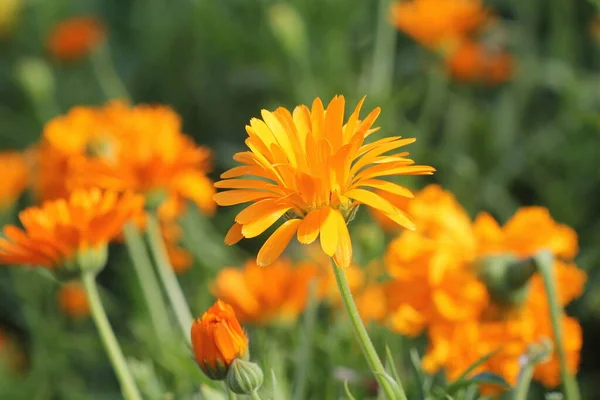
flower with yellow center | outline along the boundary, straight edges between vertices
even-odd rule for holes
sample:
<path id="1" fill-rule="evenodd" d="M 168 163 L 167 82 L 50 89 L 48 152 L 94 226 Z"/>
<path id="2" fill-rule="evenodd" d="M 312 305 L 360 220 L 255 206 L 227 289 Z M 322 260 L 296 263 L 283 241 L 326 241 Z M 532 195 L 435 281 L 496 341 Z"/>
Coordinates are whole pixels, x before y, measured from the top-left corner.
<path id="1" fill-rule="evenodd" d="M 335 96 L 326 108 L 318 97 L 310 109 L 304 105 L 299 106 L 291 113 L 283 107 L 273 111 L 262 110 L 262 119 L 254 118 L 246 128 L 248 135 L 246 141 L 249 151 L 237 153 L 233 158 L 242 164 L 222 174 L 223 180 L 215 183 L 216 188 L 232 189 L 215 194 L 214 198 L 218 205 L 227 206 L 251 202 L 253 203 L 237 214 L 234 224 L 225 238 L 226 244 L 233 244 L 244 238 L 257 237 L 284 216 L 287 220 L 272 234 L 258 253 L 257 263 L 260 267 L 272 264 L 282 253 L 295 234 L 302 244 L 312 243 L 319 237 L 322 250 L 334 259 L 339 267 L 348 267 L 352 257 L 352 246 L 347 225 L 360 203 L 378 209 L 392 220 L 409 229 L 415 229 L 414 224 L 405 213 L 370 189 L 379 189 L 412 198 L 409 189 L 379 178 L 400 175 L 428 175 L 434 172 L 433 167 L 417 165 L 406 157 L 408 152 L 385 154 L 412 143 L 416 139 L 403 139 L 399 137 L 388 137 L 365 144 L 365 139 L 378 129 L 372 127 L 381 110 L 377 107 L 363 120 L 358 119 L 364 98 L 344 124 L 345 101 L 343 96 Z"/>
<path id="2" fill-rule="evenodd" d="M 194 355 L 198 364 L 208 377 L 215 380 L 220 380 L 224 379 L 233 361 L 238 358 L 246 356 L 248 349 L 248 338 L 239 323 L 232 307 L 220 299 L 204 313 L 201 318 L 195 320 L 191 327 L 191 338 Z"/>
<path id="3" fill-rule="evenodd" d="M 129 192 L 121 195 L 116 192 L 92 189 L 74 191 L 69 198 L 46 202 L 39 207 L 30 207 L 20 212 L 18 216 L 24 228 L 8 225 L 4 227 L 4 238 L 0 238 L 0 264 L 10 264 L 40 266 L 52 269 L 65 268 L 82 268 L 85 261 L 97 264 L 105 260 L 107 244 L 119 234 L 126 222 L 142 212 L 143 198 Z M 104 265 L 95 265 L 96 268 Z"/>
<path id="4" fill-rule="evenodd" d="M 25 160 L 25 156 L 20 152 L 0 152 L 0 176 L 2 176 L 2 180 L 0 182 L 0 211 L 4 210 L 14 204 L 28 184 L 28 171 L 27 164 Z"/>

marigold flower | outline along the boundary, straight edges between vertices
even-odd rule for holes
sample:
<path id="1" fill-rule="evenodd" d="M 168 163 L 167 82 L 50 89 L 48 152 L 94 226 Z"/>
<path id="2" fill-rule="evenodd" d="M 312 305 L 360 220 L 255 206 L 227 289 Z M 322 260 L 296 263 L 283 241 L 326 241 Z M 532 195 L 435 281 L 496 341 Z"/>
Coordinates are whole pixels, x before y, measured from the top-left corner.
<path id="1" fill-rule="evenodd" d="M 453 43 L 480 27 L 489 16 L 485 10 L 480 0 L 413 0 L 409 1 L 398 1 L 391 6 L 391 17 L 394 24 L 397 28 L 427 47 L 438 47 L 449 43 Z"/>
<path id="2" fill-rule="evenodd" d="M 77 16 L 62 21 L 53 27 L 48 37 L 47 45 L 48 49 L 53 56 L 60 60 L 74 60 L 82 57 L 86 55 L 101 43 L 105 38 L 105 29 L 104 25 L 97 17 L 91 16 Z"/>
<path id="3" fill-rule="evenodd" d="M 46 202 L 39 207 L 30 207 L 20 212 L 19 217 L 24 229 L 11 225 L 4 226 L 4 238 L 0 238 L 0 263 L 39 266 L 54 269 L 61 267 L 71 268 L 81 260 L 87 253 L 105 252 L 106 244 L 119 234 L 125 222 L 142 211 L 143 203 L 142 197 L 128 193 L 121 195 L 112 191 L 102 191 L 98 189 L 73 191 L 69 198 Z"/>
<path id="4" fill-rule="evenodd" d="M 191 340 L 195 358 L 198 364 L 209 378 L 217 380 L 224 379 L 231 364 L 236 358 L 242 358 L 246 356 L 248 349 L 248 339 L 240 324 L 232 307 L 220 299 L 204 313 L 201 318 L 195 320 L 191 327 Z"/>
<path id="5" fill-rule="evenodd" d="M 295 234 L 302 244 L 312 243 L 319 237 L 323 251 L 334 258 L 339 267 L 348 267 L 352 257 L 352 247 L 347 224 L 360 203 L 379 209 L 400 225 L 414 230 L 414 224 L 406 214 L 369 189 L 378 189 L 412 197 L 412 193 L 405 187 L 376 178 L 398 175 L 419 175 L 432 174 L 434 169 L 428 166 L 414 165 L 412 160 L 406 158 L 407 152 L 383 155 L 411 143 L 416 139 L 384 138 L 365 145 L 365 138 L 378 129 L 371 127 L 381 111 L 377 107 L 363 120 L 358 119 L 364 98 L 344 124 L 345 101 L 343 96 L 335 96 L 326 109 L 318 97 L 310 109 L 304 105 L 296 107 L 292 114 L 282 107 L 273 112 L 262 110 L 262 119 L 253 118 L 246 128 L 248 135 L 246 143 L 250 151 L 238 153 L 233 158 L 243 165 L 235 167 L 221 175 L 222 181 L 215 183 L 216 188 L 233 189 L 217 193 L 214 198 L 218 205 L 226 206 L 253 202 L 236 216 L 235 223 L 225 238 L 226 243 L 233 244 L 244 238 L 257 237 L 285 215 L 286 220 L 269 238 L 258 253 L 257 264 L 263 266 L 272 264 L 282 253 Z"/>
<path id="6" fill-rule="evenodd" d="M 79 281 L 72 281 L 62 285 L 58 293 L 58 303 L 61 309 L 67 316 L 75 318 L 83 318 L 90 315 L 90 310 L 87 295 L 85 289 Z"/>
<path id="7" fill-rule="evenodd" d="M 182 209 L 184 199 L 192 200 L 203 212 L 210 213 L 216 208 L 212 196 L 215 190 L 206 175 L 210 168 L 210 150 L 196 146 L 189 137 L 182 133 L 180 117 L 169 107 L 163 106 L 138 105 L 131 107 L 119 102 L 113 102 L 101 107 L 75 107 L 66 115 L 57 117 L 47 123 L 44 129 L 40 160 L 40 174 L 39 190 L 43 199 L 62 197 L 72 189 L 84 187 L 97 187 L 114 190 L 132 190 L 145 195 L 149 207 L 160 206 L 159 212 L 166 217 L 172 217 Z"/>
<path id="8" fill-rule="evenodd" d="M 494 84 L 498 84 L 504 82 L 509 79 L 512 71 L 512 58 L 507 52 L 499 52 L 487 49 L 484 45 L 468 40 L 463 42 L 446 58 L 446 65 L 453 78 L 460 81 L 479 82 Z"/>
<path id="9" fill-rule="evenodd" d="M 2 180 L 0 182 L 0 210 L 5 210 L 14 204 L 26 187 L 28 183 L 28 168 L 23 154 L 18 152 L 0 152 L 0 176 L 2 176 Z"/>
<path id="10" fill-rule="evenodd" d="M 243 323 L 265 324 L 275 322 L 287 322 L 295 320 L 304 309 L 307 301 L 309 284 L 316 277 L 317 271 L 316 267 L 306 263 L 296 266 L 286 259 L 279 259 L 268 269 L 260 268 L 253 259 L 248 261 L 242 269 L 236 268 L 225 268 L 219 271 L 212 288 L 213 294 L 231 305 L 239 319 Z M 268 280 L 269 284 L 265 285 Z"/>

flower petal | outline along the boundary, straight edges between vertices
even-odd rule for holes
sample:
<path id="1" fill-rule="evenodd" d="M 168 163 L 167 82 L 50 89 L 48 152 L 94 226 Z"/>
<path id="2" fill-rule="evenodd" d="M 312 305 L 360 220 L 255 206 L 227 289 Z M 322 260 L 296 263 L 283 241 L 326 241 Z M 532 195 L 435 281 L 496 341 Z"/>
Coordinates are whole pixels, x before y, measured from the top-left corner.
<path id="1" fill-rule="evenodd" d="M 334 260 L 337 265 L 342 268 L 346 268 L 350 265 L 352 258 L 352 246 L 350 236 L 346 222 L 340 212 L 337 210 L 333 213 L 336 217 L 337 222 L 338 240 L 337 247 L 336 251 L 334 255 Z"/>
<path id="2" fill-rule="evenodd" d="M 387 214 L 396 214 L 397 209 L 388 201 L 382 197 L 375 193 L 367 190 L 361 189 L 353 189 L 345 193 L 345 197 L 351 198 L 361 203 L 374 208 L 382 211 Z"/>
<path id="3" fill-rule="evenodd" d="M 318 236 L 323 218 L 325 209 L 323 208 L 319 208 L 308 213 L 299 226 L 297 234 L 298 241 L 303 244 L 309 244 L 315 241 Z"/>
<path id="4" fill-rule="evenodd" d="M 238 204 L 274 197 L 275 194 L 268 192 L 248 190 L 229 190 L 214 194 L 213 198 L 218 205 L 223 206 L 237 205 Z"/>
<path id="5" fill-rule="evenodd" d="M 278 220 L 292 207 L 284 205 L 283 206 L 275 207 L 266 213 L 260 216 L 260 218 L 252 222 L 243 225 L 242 230 L 242 234 L 247 238 L 252 238 L 257 236 L 261 234 Z"/>
<path id="6" fill-rule="evenodd" d="M 323 215 L 323 219 L 320 226 L 320 240 L 321 246 L 324 252 L 330 257 L 334 255 L 337 248 L 338 239 L 337 226 L 337 220 L 335 215 L 336 211 L 329 207 L 324 207 Z"/>
<path id="7" fill-rule="evenodd" d="M 235 223 L 229 230 L 226 235 L 224 240 L 225 244 L 230 245 L 232 245 L 238 242 L 244 237 L 242 233 L 242 225 L 237 223 Z"/>
<path id="8" fill-rule="evenodd" d="M 293 219 L 285 222 L 269 237 L 260 250 L 257 257 L 257 265 L 263 267 L 271 264 L 278 259 L 287 246 L 297 230 L 299 225 L 303 221 L 300 219 Z"/>

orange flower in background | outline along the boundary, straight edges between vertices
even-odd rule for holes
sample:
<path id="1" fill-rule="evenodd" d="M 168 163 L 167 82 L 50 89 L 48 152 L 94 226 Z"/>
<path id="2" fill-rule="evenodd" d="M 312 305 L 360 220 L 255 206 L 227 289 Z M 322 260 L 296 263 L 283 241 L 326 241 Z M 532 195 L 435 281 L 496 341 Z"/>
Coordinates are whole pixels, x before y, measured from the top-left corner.
<path id="1" fill-rule="evenodd" d="M 314 265 L 305 263 L 295 266 L 287 259 L 279 259 L 268 269 L 259 267 L 254 260 L 248 261 L 242 269 L 236 268 L 225 268 L 219 271 L 212 288 L 213 294 L 231 305 L 242 323 L 265 324 L 275 322 L 291 322 L 305 309 L 310 281 L 316 278 L 317 270 Z"/>
<path id="2" fill-rule="evenodd" d="M 195 145 L 189 137 L 182 133 L 180 117 L 169 107 L 144 105 L 131 107 L 119 102 L 113 102 L 101 107 L 74 107 L 67 115 L 56 117 L 45 125 L 40 153 L 40 175 L 37 187 L 43 200 L 62 197 L 74 188 L 93 187 L 115 190 L 133 190 L 146 196 L 148 206 L 161 205 L 159 211 L 163 218 L 172 218 L 180 212 L 186 199 L 192 201 L 205 213 L 212 213 L 216 207 L 212 197 L 214 189 L 206 174 L 211 169 L 210 150 Z"/>
<path id="3" fill-rule="evenodd" d="M 393 278 L 386 288 L 391 315 L 389 323 L 395 331 L 414 336 L 426 328 L 431 344 L 423 360 L 424 369 L 432 373 L 444 368 L 450 380 L 456 378 L 481 357 L 493 351 L 499 352 L 480 366 L 476 372 L 487 371 L 501 375 L 510 385 L 515 383 L 520 370 L 519 359 L 526 354 L 529 346 L 553 338 L 547 299 L 541 276 L 536 272 L 529 280 L 529 290 L 523 302 L 511 307 L 495 303 L 478 277 L 477 261 L 490 256 L 509 255 L 522 259 L 532 256 L 543 250 L 550 250 L 557 259 L 554 265 L 560 304 L 564 306 L 582 294 L 586 276 L 572 261 L 577 252 L 577 236 L 571 228 L 555 222 L 546 209 L 539 207 L 523 207 L 504 225 L 500 226 L 489 214 L 481 213 L 473 224 L 465 212 L 449 193 L 436 186 L 428 186 L 409 203 L 408 210 L 421 230 L 414 232 L 404 232 L 390 245 L 386 257 L 388 271 Z M 576 373 L 581 345 L 581 331 L 577 321 L 565 316 L 563 320 L 564 345 L 570 371 Z M 548 386 L 556 386 L 560 380 L 557 357 L 554 353 L 549 360 L 540 364 L 535 371 L 534 378 Z"/>
<path id="4" fill-rule="evenodd" d="M 413 230 L 415 225 L 405 213 L 369 189 L 379 189 L 412 198 L 412 194 L 407 188 L 378 178 L 399 175 L 432 175 L 434 168 L 427 166 L 415 165 L 406 152 L 385 155 L 415 141 L 398 137 L 388 137 L 366 144 L 365 139 L 377 129 L 372 127 L 380 111 L 377 107 L 363 121 L 358 118 L 364 99 L 360 101 L 348 121 L 344 122 L 345 98 L 336 95 L 325 109 L 319 97 L 314 101 L 311 109 L 303 105 L 296 107 L 292 114 L 282 107 L 273 112 L 262 110 L 262 119 L 253 118 L 246 128 L 248 135 L 246 141 L 249 151 L 238 153 L 233 158 L 242 164 L 222 174 L 223 180 L 215 183 L 216 188 L 233 189 L 218 193 L 213 197 L 218 204 L 224 206 L 253 202 L 236 216 L 235 223 L 225 238 L 226 244 L 233 244 L 244 238 L 257 237 L 284 216 L 286 220 L 269 238 L 258 253 L 257 264 L 263 267 L 272 264 L 281 254 L 295 235 L 301 244 L 309 244 L 319 238 L 323 252 L 334 259 L 339 267 L 348 267 L 352 257 L 352 247 L 347 224 L 360 204 L 379 209 L 397 223 Z"/>
<path id="5" fill-rule="evenodd" d="M 2 179 L 0 182 L 0 210 L 5 210 L 15 203 L 28 184 L 28 168 L 23 154 L 18 152 L 0 152 L 0 175 Z"/>
<path id="6" fill-rule="evenodd" d="M 161 230 L 168 257 L 175 273 L 180 274 L 185 273 L 193 265 L 193 256 L 185 249 L 178 246 L 183 234 L 181 227 L 173 221 L 168 220 L 161 223 Z"/>
<path id="7" fill-rule="evenodd" d="M 480 0 L 411 0 L 407 1 L 398 1 L 391 6 L 391 16 L 393 24 L 399 29 L 425 46 L 435 48 L 453 43 L 482 26 L 489 17 Z"/>
<path id="8" fill-rule="evenodd" d="M 62 285 L 58 293 L 58 303 L 62 311 L 68 316 L 74 318 L 83 318 L 90 315 L 90 310 L 87 295 L 85 289 L 79 281 L 72 281 Z"/>
<path id="9" fill-rule="evenodd" d="M 39 207 L 30 207 L 20 212 L 19 217 L 24 229 L 11 225 L 4 226 L 4 238 L 0 238 L 0 263 L 39 266 L 52 269 L 71 266 L 81 256 L 89 252 L 102 252 L 108 243 L 120 233 L 124 224 L 129 220 L 142 212 L 143 198 L 131 193 L 119 194 L 112 191 L 102 191 L 98 189 L 73 191 L 69 198 L 46 202 Z"/>
<path id="10" fill-rule="evenodd" d="M 471 41 L 463 41 L 460 46 L 450 54 L 446 61 L 447 67 L 453 78 L 459 81 L 480 82 L 494 84 L 498 84 L 506 81 L 510 78 L 512 71 L 512 58 L 507 52 L 499 52 L 487 49 L 484 45 Z"/>
<path id="11" fill-rule="evenodd" d="M 86 55 L 101 43 L 105 38 L 105 29 L 104 25 L 97 17 L 91 16 L 79 16 L 63 20 L 53 27 L 48 36 L 47 45 L 49 51 L 56 59 L 69 61 L 77 59 Z"/>
<path id="12" fill-rule="evenodd" d="M 248 339 L 240 324 L 232 307 L 223 301 L 218 300 L 215 304 L 204 313 L 202 317 L 193 321 L 191 328 L 191 338 L 194 355 L 197 363 L 210 379 L 223 380 L 231 364 L 236 358 L 245 357 L 248 350 Z"/>

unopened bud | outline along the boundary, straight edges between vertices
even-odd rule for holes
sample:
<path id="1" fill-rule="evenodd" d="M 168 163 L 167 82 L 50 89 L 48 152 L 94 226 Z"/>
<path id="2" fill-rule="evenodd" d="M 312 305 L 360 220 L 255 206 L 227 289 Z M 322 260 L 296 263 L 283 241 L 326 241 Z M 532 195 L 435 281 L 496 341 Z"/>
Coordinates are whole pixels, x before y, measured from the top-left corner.
<path id="1" fill-rule="evenodd" d="M 244 394 L 248 395 L 259 389 L 263 382 L 264 378 L 262 369 L 255 363 L 238 358 L 233 361 L 227 374 L 226 381 L 228 388 L 233 392 L 237 394 Z"/>
<path id="2" fill-rule="evenodd" d="M 476 262 L 476 270 L 479 278 L 486 286 L 492 301 L 498 304 L 508 306 L 517 306 L 523 303 L 529 290 L 529 281 L 537 269 L 533 259 L 529 258 L 520 260 L 512 255 L 496 255 L 483 258 Z"/>

